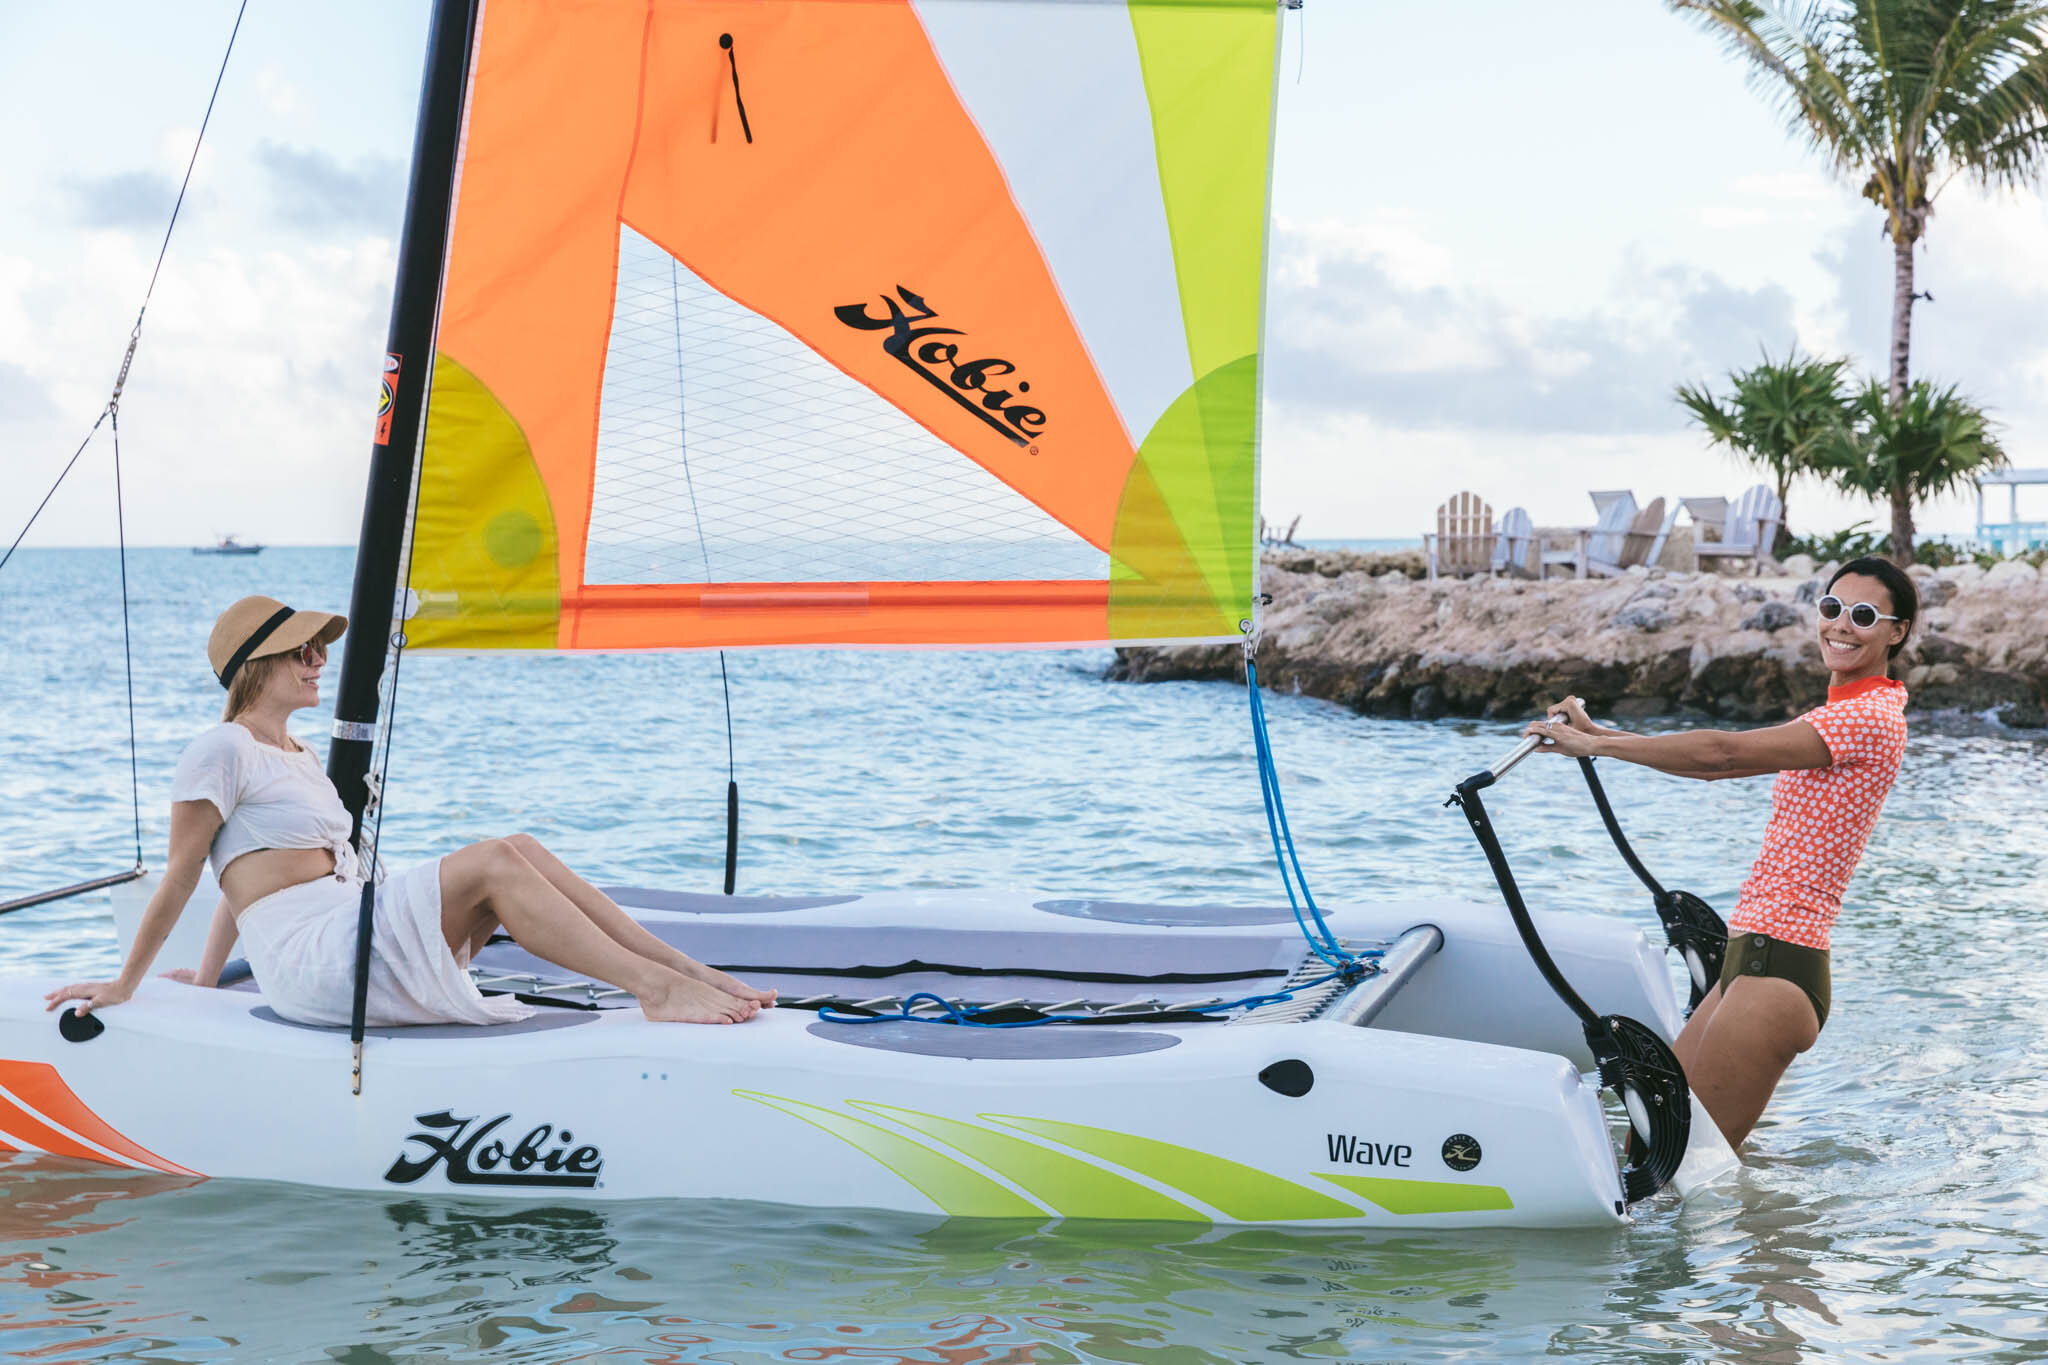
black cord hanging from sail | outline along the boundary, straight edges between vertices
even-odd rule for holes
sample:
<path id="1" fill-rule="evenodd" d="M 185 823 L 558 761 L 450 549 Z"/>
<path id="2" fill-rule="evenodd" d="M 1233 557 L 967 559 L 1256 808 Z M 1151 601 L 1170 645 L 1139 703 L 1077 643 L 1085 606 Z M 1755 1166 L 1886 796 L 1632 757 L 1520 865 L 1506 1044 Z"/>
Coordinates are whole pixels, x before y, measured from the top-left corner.
<path id="1" fill-rule="evenodd" d="M 741 93 L 737 67 L 734 39 L 730 33 L 720 35 L 719 44 L 728 60 L 735 102 L 741 122 L 745 141 L 751 145 L 753 141 L 750 124 Z"/>
<path id="2" fill-rule="evenodd" d="M 677 377 L 677 446 L 699 545 L 705 581 L 711 581 L 711 568 L 701 514 L 690 469 L 687 439 L 687 417 L 677 264 L 672 256 L 670 262 L 672 317 L 675 338 Z M 723 891 L 727 896 L 735 893 L 739 826 L 739 790 L 736 779 L 736 762 L 729 680 L 725 651 L 718 651 L 728 751 L 728 784 L 726 796 L 726 840 Z"/>

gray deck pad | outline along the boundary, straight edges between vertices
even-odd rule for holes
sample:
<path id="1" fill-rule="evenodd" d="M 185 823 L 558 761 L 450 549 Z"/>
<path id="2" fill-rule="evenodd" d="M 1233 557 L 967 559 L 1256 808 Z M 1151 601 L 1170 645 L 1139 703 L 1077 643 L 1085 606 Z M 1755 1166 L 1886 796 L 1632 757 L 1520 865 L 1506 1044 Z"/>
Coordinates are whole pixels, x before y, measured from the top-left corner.
<path id="1" fill-rule="evenodd" d="M 688 913 L 751 914 L 778 913 L 848 904 L 860 899 L 859 895 L 799 896 L 733 896 L 711 893 L 697 893 L 637 887 L 606 887 L 600 889 L 623 907 Z"/>
<path id="2" fill-rule="evenodd" d="M 977 1060 L 1067 1060 L 1140 1054 L 1169 1048 L 1181 1042 L 1176 1034 L 1111 1027 L 1044 1027 L 1001 1029 L 896 1021 L 852 1026 L 821 1021 L 810 1025 L 807 1032 L 827 1040 L 868 1048 L 920 1055 Z"/>
<path id="3" fill-rule="evenodd" d="M 676 925 L 648 923 L 649 930 L 701 961 L 740 969 L 750 984 L 777 989 L 792 999 L 825 994 L 859 1000 L 926 990 L 951 998 L 1060 1000 L 1084 996 L 1152 997 L 1166 1003 L 1255 993 L 1276 988 L 1300 962 L 1304 946 L 1295 934 L 1206 940 L 1171 934 L 1088 935 L 916 928 L 797 929 L 754 923 Z M 534 976 L 545 982 L 569 980 L 572 975 L 533 956 L 513 943 L 488 945 L 474 960 L 481 973 Z M 884 976 L 807 972 L 804 968 L 892 967 L 908 963 L 963 965 L 991 970 L 966 974 L 919 970 Z M 1126 981 L 1074 981 L 1061 976 L 1009 974 L 1004 969 L 1126 976 Z M 1198 980 L 1160 980 L 1172 976 L 1195 976 Z"/>
<path id="4" fill-rule="evenodd" d="M 597 1017 L 595 1012 L 577 1009 L 542 1007 L 538 1013 L 526 1019 L 510 1023 L 486 1025 L 446 1024 L 366 1028 L 365 1037 L 399 1040 L 477 1039 L 546 1031 L 592 1022 Z M 308 1024 L 286 1019 L 266 1005 L 249 1010 L 251 1016 L 265 1022 L 301 1029 L 346 1035 L 348 1026 L 327 1026 Z"/>
<path id="5" fill-rule="evenodd" d="M 1053 899 L 1034 903 L 1034 908 L 1053 914 L 1092 920 L 1151 927 L 1218 927 L 1294 923 L 1294 913 L 1290 907 L 1225 906 L 1211 905 L 1182 906 L 1085 899 Z"/>

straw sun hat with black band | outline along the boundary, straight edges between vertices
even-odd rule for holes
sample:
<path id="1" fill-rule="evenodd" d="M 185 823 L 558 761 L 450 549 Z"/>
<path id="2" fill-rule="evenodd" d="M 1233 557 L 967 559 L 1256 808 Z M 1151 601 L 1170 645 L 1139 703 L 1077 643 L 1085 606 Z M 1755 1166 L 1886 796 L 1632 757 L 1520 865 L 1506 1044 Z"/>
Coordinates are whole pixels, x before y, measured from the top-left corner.
<path id="1" fill-rule="evenodd" d="M 348 623 L 344 616 L 326 612 L 295 610 L 270 597 L 260 595 L 241 598 L 218 616 L 208 640 L 208 659 L 223 688 L 231 686 L 235 675 L 249 659 L 288 653 L 313 640 L 326 645 L 341 637 Z"/>

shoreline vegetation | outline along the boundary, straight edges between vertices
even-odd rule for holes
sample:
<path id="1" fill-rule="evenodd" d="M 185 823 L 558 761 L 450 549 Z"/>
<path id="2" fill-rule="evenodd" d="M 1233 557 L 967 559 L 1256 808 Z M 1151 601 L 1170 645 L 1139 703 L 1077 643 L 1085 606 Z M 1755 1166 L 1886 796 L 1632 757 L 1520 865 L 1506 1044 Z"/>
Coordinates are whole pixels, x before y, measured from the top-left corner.
<path id="1" fill-rule="evenodd" d="M 1271 595 L 1256 659 L 1265 687 L 1327 699 L 1374 717 L 1522 719 L 1559 695 L 1576 694 L 1597 711 L 1626 719 L 1693 712 L 1746 723 L 1787 719 L 1825 700 L 1827 674 L 1819 656 L 1812 607 L 1833 568 L 1796 555 L 1758 577 L 1637 566 L 1614 578 L 1580 581 L 1476 577 L 1425 582 L 1421 551 L 1375 552 L 1278 548 L 1262 555 L 1261 589 Z M 1921 617 L 1891 672 L 1909 688 L 1912 710 L 1984 713 L 2013 728 L 2048 728 L 2048 574 L 2023 558 L 1984 568 L 1974 563 L 1910 568 L 1921 597 Z M 1119 648 L 1107 677 L 1128 682 L 1244 679 L 1242 649 L 1231 645 Z"/>

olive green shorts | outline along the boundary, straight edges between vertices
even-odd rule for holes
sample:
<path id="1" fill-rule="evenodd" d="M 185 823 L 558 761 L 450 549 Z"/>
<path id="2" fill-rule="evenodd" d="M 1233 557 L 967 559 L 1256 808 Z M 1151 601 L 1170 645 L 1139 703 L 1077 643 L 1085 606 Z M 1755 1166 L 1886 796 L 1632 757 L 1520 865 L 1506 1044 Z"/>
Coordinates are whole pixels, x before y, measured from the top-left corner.
<path id="1" fill-rule="evenodd" d="M 1724 993 L 1739 975 L 1783 979 L 1797 986 L 1808 996 L 1820 1027 L 1825 1027 L 1831 1003 L 1830 952 L 1752 932 L 1738 932 L 1729 934 L 1720 981 Z"/>

